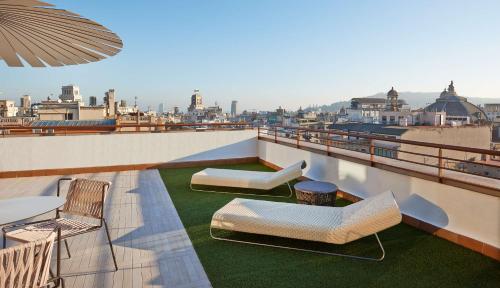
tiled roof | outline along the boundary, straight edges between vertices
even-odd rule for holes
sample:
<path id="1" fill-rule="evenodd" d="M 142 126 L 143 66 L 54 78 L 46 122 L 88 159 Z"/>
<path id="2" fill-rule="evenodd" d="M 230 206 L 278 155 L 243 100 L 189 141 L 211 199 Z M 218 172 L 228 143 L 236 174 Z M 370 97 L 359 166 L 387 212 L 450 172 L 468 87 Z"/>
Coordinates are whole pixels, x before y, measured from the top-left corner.
<path id="1" fill-rule="evenodd" d="M 116 124 L 116 121 L 112 119 L 108 120 L 63 120 L 59 121 L 55 120 L 37 120 L 33 122 L 31 126 L 34 127 L 48 127 L 53 126 L 66 127 L 89 126 L 111 126 Z"/>
<path id="2" fill-rule="evenodd" d="M 385 104 L 387 100 L 386 98 L 365 97 L 364 97 L 360 98 L 353 98 L 352 97 L 351 102 L 365 103 L 380 104 Z M 406 105 L 407 104 L 405 100 L 403 99 L 398 99 L 398 103 L 402 105 Z"/>
<path id="3" fill-rule="evenodd" d="M 465 97 L 446 94 L 442 94 L 440 98 L 436 99 L 436 102 L 426 107 L 424 111 L 433 112 L 446 112 L 447 116 L 458 116 L 465 117 L 470 116 L 474 120 L 478 120 L 478 114 L 481 119 L 487 119 L 487 117 L 483 110 L 471 103 L 466 101 L 468 100 Z"/>
<path id="4" fill-rule="evenodd" d="M 333 129 L 346 131 L 359 132 L 373 134 L 387 135 L 396 136 L 400 136 L 405 133 L 409 129 L 403 128 L 388 127 L 382 124 L 358 123 L 346 123 L 344 124 L 334 124 L 330 126 L 330 129 Z"/>

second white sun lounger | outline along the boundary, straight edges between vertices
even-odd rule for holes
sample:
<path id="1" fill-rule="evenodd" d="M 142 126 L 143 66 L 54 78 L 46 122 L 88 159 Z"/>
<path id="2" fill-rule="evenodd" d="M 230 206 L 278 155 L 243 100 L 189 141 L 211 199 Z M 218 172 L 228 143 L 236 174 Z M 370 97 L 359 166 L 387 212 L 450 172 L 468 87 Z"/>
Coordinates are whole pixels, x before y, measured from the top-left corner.
<path id="1" fill-rule="evenodd" d="M 287 197 L 291 197 L 293 192 L 290 186 L 289 182 L 302 176 L 302 171 L 306 166 L 306 161 L 300 161 L 279 171 L 273 172 L 267 172 L 240 170 L 207 168 L 193 175 L 191 179 L 191 189 L 195 191 L 227 193 L 231 193 L 231 192 L 212 191 L 193 188 L 193 185 L 217 186 L 224 187 L 242 188 L 264 190 L 270 190 L 284 184 L 288 185 L 291 194 Z M 273 195 L 261 194 L 251 194 L 251 195 L 266 196 L 271 196 Z M 242 193 L 241 194 L 250 195 L 247 193 Z M 273 196 L 276 197 L 283 197 L 281 196 Z M 240 194 L 240 193 L 233 193 L 234 194 Z"/>
<path id="2" fill-rule="evenodd" d="M 282 248 L 320 253 L 338 256 L 342 256 L 360 259 L 381 261 L 386 255 L 377 233 L 400 223 L 402 219 L 400 211 L 391 191 L 388 191 L 344 207 L 317 206 L 237 198 L 228 203 L 214 214 L 211 221 L 210 234 L 214 239 Z M 380 258 L 372 258 L 302 249 L 228 239 L 214 236 L 213 229 L 217 229 L 289 238 L 335 244 L 344 244 L 374 234 L 383 253 Z"/>

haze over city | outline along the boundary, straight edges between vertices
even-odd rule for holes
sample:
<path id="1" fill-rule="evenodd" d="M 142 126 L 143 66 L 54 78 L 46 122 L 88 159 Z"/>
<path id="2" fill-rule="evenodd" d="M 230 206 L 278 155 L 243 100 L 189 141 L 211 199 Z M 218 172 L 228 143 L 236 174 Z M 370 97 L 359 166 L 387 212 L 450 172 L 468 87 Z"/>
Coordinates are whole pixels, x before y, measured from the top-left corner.
<path id="1" fill-rule="evenodd" d="M 146 6 L 142 1 L 52 1 L 60 8 L 74 10 L 105 25 L 122 37 L 126 46 L 121 54 L 106 61 L 85 65 L 43 69 L 8 69 L 4 63 L 0 63 L 0 97 L 17 98 L 28 92 L 35 99 L 43 99 L 52 94 L 58 97 L 61 85 L 78 84 L 85 98 L 92 95 L 102 98 L 104 91 L 113 87 L 121 99 L 132 102 L 136 95 L 142 107 L 155 107 L 162 101 L 169 108 L 176 106 L 186 109 L 193 89 L 200 89 L 206 103 L 212 104 L 216 101 L 227 111 L 232 100 L 238 100 L 241 109 L 274 109 L 280 105 L 292 109 L 313 104 L 326 104 L 387 91 L 393 85 L 400 91 L 441 91 L 451 78 L 460 84 L 461 95 L 479 97 L 500 97 L 496 84 L 500 71 L 500 20 L 496 14 L 500 9 L 500 1 L 471 2 L 467 1 L 357 1 L 353 3 L 341 1 L 148 1 Z"/>

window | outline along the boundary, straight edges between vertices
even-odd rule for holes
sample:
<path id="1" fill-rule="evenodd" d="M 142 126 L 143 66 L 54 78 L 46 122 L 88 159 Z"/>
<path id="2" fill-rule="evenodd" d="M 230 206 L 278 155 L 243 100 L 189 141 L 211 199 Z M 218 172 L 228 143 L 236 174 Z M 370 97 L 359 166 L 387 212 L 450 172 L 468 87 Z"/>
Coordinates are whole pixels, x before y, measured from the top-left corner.
<path id="1" fill-rule="evenodd" d="M 391 150 L 388 150 L 380 147 L 376 147 L 374 153 L 377 156 L 385 157 L 387 158 L 391 158 L 395 159 L 396 158 L 396 154 L 395 151 Z"/>

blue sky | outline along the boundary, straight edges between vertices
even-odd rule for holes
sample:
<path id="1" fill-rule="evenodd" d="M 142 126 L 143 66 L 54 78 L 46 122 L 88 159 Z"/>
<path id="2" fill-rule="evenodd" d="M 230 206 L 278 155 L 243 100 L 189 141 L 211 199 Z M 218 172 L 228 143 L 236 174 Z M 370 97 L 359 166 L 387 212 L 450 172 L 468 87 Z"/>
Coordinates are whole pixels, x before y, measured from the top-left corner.
<path id="1" fill-rule="evenodd" d="M 226 0 L 200 1 L 180 0 L 176 1 L 82 0 L 46 0 L 62 8 L 67 9 L 99 22 L 120 35 L 124 42 L 124 50 L 116 56 L 97 63 L 59 68 L 9 68 L 0 60 L 0 97 L 18 99 L 23 93 L 30 93 L 34 99 L 41 99 L 51 94 L 58 95 L 62 84 L 77 83 L 85 97 L 96 95 L 101 101 L 104 91 L 110 88 L 116 88 L 118 98 L 132 102 L 135 95 L 143 107 L 150 105 L 156 109 L 159 102 L 164 102 L 166 107 L 179 106 L 183 109 L 187 107 L 192 90 L 200 88 L 206 104 L 217 102 L 227 111 L 232 100 L 238 100 L 242 109 L 274 109 L 279 105 L 291 109 L 312 104 L 325 104 L 389 90 L 394 85 L 398 91 L 440 91 L 453 79 L 460 94 L 477 97 L 500 97 L 500 18 L 497 14 L 500 9 L 500 1 L 455 1 L 426 0 L 362 1 Z"/>

